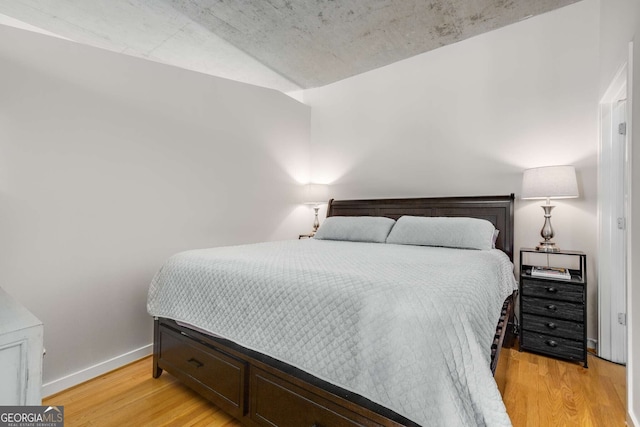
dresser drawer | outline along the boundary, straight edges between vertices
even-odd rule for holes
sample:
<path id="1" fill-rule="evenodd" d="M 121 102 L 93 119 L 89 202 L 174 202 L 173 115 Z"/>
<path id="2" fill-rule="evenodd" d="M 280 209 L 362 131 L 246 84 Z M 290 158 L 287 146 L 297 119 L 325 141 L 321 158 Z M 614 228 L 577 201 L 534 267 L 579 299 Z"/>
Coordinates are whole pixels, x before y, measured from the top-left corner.
<path id="1" fill-rule="evenodd" d="M 563 283 L 532 279 L 527 278 L 522 281 L 522 295 L 529 296 L 547 298 L 551 298 L 555 300 L 583 303 L 584 286 L 580 284 Z"/>
<path id="2" fill-rule="evenodd" d="M 258 425 L 284 427 L 294 427 L 307 426 L 330 427 L 381 426 L 373 421 L 359 415 L 329 401 L 325 401 L 312 393 L 257 368 L 251 372 L 251 391 L 250 416 Z"/>
<path id="3" fill-rule="evenodd" d="M 242 417 L 245 407 L 244 398 L 246 383 L 246 368 L 245 363 L 221 352 L 208 348 L 186 336 L 167 328 L 161 328 L 160 334 L 161 348 L 159 363 L 160 367 L 175 376 L 232 415 L 238 417 Z"/>
<path id="4" fill-rule="evenodd" d="M 565 338 L 577 340 L 584 340 L 584 324 L 582 323 L 568 321 L 564 320 L 554 319 L 524 313 L 522 316 L 522 326 L 524 330 Z"/>
<path id="5" fill-rule="evenodd" d="M 585 360 L 585 350 L 583 341 L 578 341 L 527 331 L 522 331 L 521 344 L 522 348 L 528 350 L 568 359 L 581 361 Z"/>
<path id="6" fill-rule="evenodd" d="M 560 301 L 555 301 L 544 299 L 522 296 L 522 308 L 523 314 L 526 313 L 542 316 L 575 321 L 580 322 L 584 322 L 584 304 L 571 303 Z"/>

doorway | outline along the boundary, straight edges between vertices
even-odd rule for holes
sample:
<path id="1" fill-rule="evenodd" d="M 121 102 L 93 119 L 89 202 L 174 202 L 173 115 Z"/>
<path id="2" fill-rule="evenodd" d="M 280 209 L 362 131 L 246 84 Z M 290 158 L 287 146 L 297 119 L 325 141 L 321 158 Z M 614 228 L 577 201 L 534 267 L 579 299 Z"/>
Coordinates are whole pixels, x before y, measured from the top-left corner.
<path id="1" fill-rule="evenodd" d="M 626 364 L 627 360 L 626 302 L 627 270 L 627 246 L 628 232 L 627 221 L 629 210 L 629 187 L 628 182 L 630 169 L 627 131 L 627 65 L 625 64 L 616 75 L 600 104 L 600 138 L 598 172 L 598 221 L 599 225 L 598 292 L 598 326 L 599 338 L 597 350 L 600 357 L 618 363 Z"/>

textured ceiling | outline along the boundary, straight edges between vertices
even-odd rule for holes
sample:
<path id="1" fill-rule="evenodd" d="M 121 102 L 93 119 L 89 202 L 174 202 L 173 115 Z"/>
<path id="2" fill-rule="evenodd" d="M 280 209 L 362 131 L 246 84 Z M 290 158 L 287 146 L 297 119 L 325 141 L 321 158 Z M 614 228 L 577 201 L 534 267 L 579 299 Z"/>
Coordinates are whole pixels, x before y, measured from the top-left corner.
<path id="1" fill-rule="evenodd" d="M 573 3 L 577 0 L 21 0 L 0 0 L 0 13 L 15 19 L 69 39 L 194 70 L 287 91 L 321 86 L 358 74 Z"/>

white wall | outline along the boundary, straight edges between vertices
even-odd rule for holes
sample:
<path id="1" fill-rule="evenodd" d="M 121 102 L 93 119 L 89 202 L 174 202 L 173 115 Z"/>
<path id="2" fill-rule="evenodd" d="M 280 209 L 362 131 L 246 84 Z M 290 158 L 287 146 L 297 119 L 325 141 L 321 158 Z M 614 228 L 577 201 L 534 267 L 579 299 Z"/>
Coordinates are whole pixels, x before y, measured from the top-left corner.
<path id="1" fill-rule="evenodd" d="M 152 338 L 152 321 L 146 311 L 146 290 L 154 273 L 168 256 L 183 249 L 292 238 L 310 227 L 312 212 L 299 204 L 299 184 L 308 178 L 310 108 L 280 93 L 167 66 L 0 25 L 0 285 L 44 322 L 46 354 L 44 365 L 45 384 L 136 349 L 147 351 Z"/>
<path id="2" fill-rule="evenodd" d="M 305 91 L 304 99 L 312 108 L 312 180 L 332 183 L 332 198 L 395 197 L 455 195 L 520 194 L 522 171 L 527 168 L 555 164 L 572 164 L 576 166 L 581 194 L 580 199 L 556 202 L 552 222 L 556 231 L 555 241 L 562 248 L 586 251 L 589 257 L 588 336 L 596 338 L 596 275 L 594 271 L 596 251 L 596 190 L 598 75 L 598 4 L 596 0 L 586 0 L 570 6 L 318 89 Z M 516 209 L 515 248 L 536 246 L 543 222 L 543 212 L 538 201 L 518 201 Z"/>
<path id="3" fill-rule="evenodd" d="M 640 0 L 600 0 L 600 50 L 601 54 L 600 73 L 600 95 L 604 94 L 605 90 L 617 71 L 628 60 L 629 42 L 633 42 L 632 83 L 632 116 L 627 128 L 630 130 L 632 150 L 632 182 L 631 195 L 632 213 L 630 221 L 631 243 L 628 296 L 628 346 L 629 354 L 627 367 L 628 399 L 628 418 L 636 427 L 640 427 L 640 219 L 639 215 L 640 209 Z"/>

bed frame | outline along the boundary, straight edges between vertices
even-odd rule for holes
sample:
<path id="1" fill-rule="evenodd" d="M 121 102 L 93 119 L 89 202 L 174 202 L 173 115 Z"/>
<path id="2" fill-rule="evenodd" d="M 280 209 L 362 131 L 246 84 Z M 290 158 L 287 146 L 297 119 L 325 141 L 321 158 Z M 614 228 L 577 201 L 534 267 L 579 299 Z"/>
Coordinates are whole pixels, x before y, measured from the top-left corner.
<path id="1" fill-rule="evenodd" d="M 280 361 L 240 346 L 230 341 L 191 329 L 165 318 L 154 318 L 153 378 L 158 378 L 164 369 L 247 426 L 313 427 L 372 426 L 418 426 L 411 421 L 394 412 L 363 397 L 322 380 Z M 356 200 L 330 200 L 326 216 L 384 216 L 396 219 L 403 215 L 473 217 L 489 220 L 500 232 L 495 245 L 513 260 L 514 194 L 506 196 Z M 514 299 L 514 294 L 505 300 L 491 350 L 491 368 L 495 375 L 501 348 L 513 346 L 512 328 Z"/>

